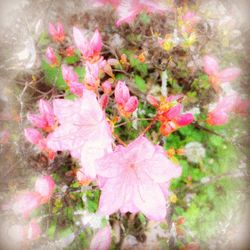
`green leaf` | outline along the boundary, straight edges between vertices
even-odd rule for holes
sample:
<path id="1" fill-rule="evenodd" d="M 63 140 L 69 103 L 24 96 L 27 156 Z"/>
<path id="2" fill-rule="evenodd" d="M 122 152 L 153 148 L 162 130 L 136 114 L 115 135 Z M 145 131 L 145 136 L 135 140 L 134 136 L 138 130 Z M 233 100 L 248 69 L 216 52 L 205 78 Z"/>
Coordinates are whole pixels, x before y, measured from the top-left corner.
<path id="1" fill-rule="evenodd" d="M 55 218 L 50 225 L 47 231 L 47 234 L 50 239 L 53 239 L 56 231 L 57 224 L 57 220 Z"/>
<path id="2" fill-rule="evenodd" d="M 139 75 L 135 75 L 134 80 L 136 87 L 142 92 L 146 92 L 146 83 L 143 78 L 142 79 Z"/>
<path id="3" fill-rule="evenodd" d="M 143 14 L 142 12 L 140 16 L 139 17 L 140 21 L 144 24 L 149 24 L 151 20 L 150 16 L 143 12 Z"/>
<path id="4" fill-rule="evenodd" d="M 68 57 L 64 58 L 64 63 L 69 64 L 73 64 L 77 62 L 79 62 L 80 58 L 76 55 L 75 55 Z"/>
<path id="5" fill-rule="evenodd" d="M 85 75 L 85 71 L 86 73 L 85 68 L 81 67 L 77 67 L 75 68 L 74 69 L 74 70 L 77 74 L 79 78 L 79 82 L 83 82 Z"/>
<path id="6" fill-rule="evenodd" d="M 45 77 L 45 81 L 50 85 L 55 86 L 60 90 L 64 90 L 67 89 L 67 85 L 63 79 L 61 67 L 51 67 L 46 61 L 42 61 L 42 69 Z"/>

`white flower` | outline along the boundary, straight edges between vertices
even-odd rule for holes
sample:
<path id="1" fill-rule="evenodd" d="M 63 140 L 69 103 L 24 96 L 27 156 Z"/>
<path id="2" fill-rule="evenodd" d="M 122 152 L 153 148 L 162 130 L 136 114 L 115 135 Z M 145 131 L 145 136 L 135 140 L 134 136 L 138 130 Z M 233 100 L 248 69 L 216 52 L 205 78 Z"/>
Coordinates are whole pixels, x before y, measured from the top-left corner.
<path id="1" fill-rule="evenodd" d="M 185 145 L 185 154 L 188 160 L 189 161 L 195 163 L 199 163 L 201 159 L 205 157 L 205 149 L 201 143 L 197 142 L 191 142 Z"/>

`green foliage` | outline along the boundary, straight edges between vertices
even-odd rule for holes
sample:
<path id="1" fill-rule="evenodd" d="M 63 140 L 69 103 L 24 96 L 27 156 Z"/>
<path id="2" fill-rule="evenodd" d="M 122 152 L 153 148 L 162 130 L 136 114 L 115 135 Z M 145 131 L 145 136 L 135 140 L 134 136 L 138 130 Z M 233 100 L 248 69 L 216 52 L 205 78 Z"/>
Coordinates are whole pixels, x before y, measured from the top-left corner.
<path id="1" fill-rule="evenodd" d="M 146 92 L 146 87 L 147 89 L 146 83 L 143 78 L 142 79 L 139 75 L 135 75 L 134 80 L 136 87 L 142 92 Z"/>

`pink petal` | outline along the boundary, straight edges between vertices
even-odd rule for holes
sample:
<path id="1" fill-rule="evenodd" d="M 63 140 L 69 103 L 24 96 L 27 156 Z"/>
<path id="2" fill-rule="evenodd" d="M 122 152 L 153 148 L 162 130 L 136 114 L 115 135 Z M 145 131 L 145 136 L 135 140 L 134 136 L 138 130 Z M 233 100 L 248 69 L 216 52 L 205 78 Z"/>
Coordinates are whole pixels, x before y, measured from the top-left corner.
<path id="1" fill-rule="evenodd" d="M 159 186 L 152 181 L 148 180 L 148 179 L 147 175 L 142 175 L 144 174 L 140 173 L 140 179 L 138 179 L 137 186 L 137 190 L 134 191 L 134 195 L 133 200 L 135 205 L 150 219 L 158 221 L 164 220 L 166 215 L 166 203 L 164 195 Z"/>
<path id="2" fill-rule="evenodd" d="M 147 97 L 146 97 L 148 102 L 154 107 L 158 107 L 159 106 L 159 102 L 155 97 L 151 95 L 147 95 Z"/>
<path id="3" fill-rule="evenodd" d="M 37 145 L 42 139 L 43 141 L 43 137 L 41 133 L 36 129 L 30 128 L 28 128 L 24 130 L 24 133 L 27 140 L 31 143 Z"/>
<path id="4" fill-rule="evenodd" d="M 53 126 L 55 123 L 54 113 L 52 105 L 47 101 L 42 99 L 40 99 L 39 104 L 39 110 L 42 116 L 46 119 L 47 123 L 49 126 Z"/>
<path id="5" fill-rule="evenodd" d="M 103 110 L 105 110 L 108 104 L 109 98 L 110 97 L 106 94 L 103 94 L 100 98 L 99 102 Z"/>
<path id="6" fill-rule="evenodd" d="M 62 73 L 64 81 L 69 84 L 69 83 L 73 82 L 77 82 L 78 80 L 78 76 L 73 70 L 71 67 L 64 65 L 62 67 Z"/>
<path id="7" fill-rule="evenodd" d="M 86 41 L 81 32 L 78 28 L 74 27 L 73 28 L 73 37 L 76 45 L 79 50 L 82 51 L 82 49 L 85 45 L 86 47 Z"/>
<path id="8" fill-rule="evenodd" d="M 180 114 L 182 107 L 182 105 L 180 104 L 178 104 L 168 110 L 165 114 L 164 112 L 164 116 L 168 119 L 171 120 Z"/>
<path id="9" fill-rule="evenodd" d="M 135 111 L 137 109 L 138 105 L 138 98 L 136 96 L 132 96 L 132 98 L 131 96 L 125 104 L 124 109 L 126 112 L 131 112 L 131 113 Z"/>
<path id="10" fill-rule="evenodd" d="M 218 76 L 219 76 L 219 78 L 222 83 L 226 82 L 230 82 L 235 80 L 240 74 L 241 70 L 239 68 L 233 67 L 232 68 L 228 68 L 220 72 Z"/>
<path id="11" fill-rule="evenodd" d="M 210 56 L 206 56 L 203 58 L 203 62 L 204 70 L 208 75 L 214 75 L 218 74 L 219 70 L 219 68 L 218 63 L 216 59 Z"/>
<path id="12" fill-rule="evenodd" d="M 35 187 L 36 192 L 38 192 L 47 202 L 50 199 L 53 193 L 55 188 L 55 184 L 54 181 L 51 176 L 42 176 L 36 180 Z"/>
<path id="13" fill-rule="evenodd" d="M 112 85 L 110 81 L 108 80 L 106 80 L 106 81 L 102 83 L 102 88 L 105 94 L 107 94 L 107 95 L 111 93 L 112 91 Z"/>
<path id="14" fill-rule="evenodd" d="M 214 126 L 217 126 L 226 124 L 228 122 L 229 118 L 228 114 L 222 111 L 214 111 L 216 112 L 211 112 L 208 114 L 207 123 Z"/>
<path id="15" fill-rule="evenodd" d="M 84 85 L 78 82 L 71 82 L 69 85 L 71 93 L 72 93 L 78 96 L 79 97 L 81 97 L 83 94 L 83 92 L 85 89 Z"/>
<path id="16" fill-rule="evenodd" d="M 194 118 L 192 114 L 190 113 L 185 113 L 187 114 L 180 115 L 180 116 L 176 118 L 176 122 L 178 125 L 179 126 L 184 126 L 188 125 L 193 122 Z"/>
<path id="17" fill-rule="evenodd" d="M 47 126 L 47 122 L 44 118 L 40 116 L 35 114 L 29 114 L 31 113 L 27 114 L 27 118 L 31 123 L 34 126 L 38 128 L 43 128 Z"/>
<path id="18" fill-rule="evenodd" d="M 111 230 L 109 225 L 104 228 L 99 230 L 95 235 L 91 241 L 90 246 L 90 250 L 108 250 L 111 244 L 112 239 L 111 236 Z"/>
<path id="19" fill-rule="evenodd" d="M 99 54 L 102 48 L 102 39 L 100 34 L 98 30 L 96 29 L 94 34 L 90 42 L 90 45 L 94 52 L 98 54 Z"/>

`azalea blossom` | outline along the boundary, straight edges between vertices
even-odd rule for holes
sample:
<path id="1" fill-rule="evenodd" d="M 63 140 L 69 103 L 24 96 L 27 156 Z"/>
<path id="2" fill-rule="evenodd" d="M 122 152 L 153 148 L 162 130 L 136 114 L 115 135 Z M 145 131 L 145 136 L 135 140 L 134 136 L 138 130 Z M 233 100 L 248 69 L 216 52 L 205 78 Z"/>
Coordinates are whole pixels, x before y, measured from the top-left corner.
<path id="1" fill-rule="evenodd" d="M 146 215 L 149 219 L 158 220 L 163 220 L 166 215 L 166 205 L 165 196 L 167 193 L 167 187 L 170 180 L 181 175 L 181 168 L 177 166 L 169 160 L 163 148 L 157 145 L 153 145 L 147 138 L 140 136 L 126 147 L 121 146 L 117 146 L 113 152 L 105 155 L 100 159 L 98 161 L 97 176 L 100 181 L 101 195 L 99 205 L 99 212 L 102 214 L 109 215 L 118 211 L 119 210 L 123 213 L 129 212 L 134 213 L 140 211 Z"/>
<path id="2" fill-rule="evenodd" d="M 94 34 L 90 41 L 87 41 L 85 37 L 83 36 L 81 32 L 78 28 L 74 27 L 73 30 L 73 35 L 75 43 L 77 47 L 80 51 L 81 52 L 83 57 L 87 60 L 94 61 L 99 59 L 101 48 L 102 50 L 102 39 L 100 34 L 98 30 L 96 29 Z"/>
<path id="3" fill-rule="evenodd" d="M 35 187 L 36 192 L 37 192 L 41 195 L 42 199 L 41 202 L 43 203 L 47 203 L 50 199 L 53 193 L 55 188 L 55 184 L 54 181 L 51 176 L 42 176 L 36 180 Z"/>
<path id="4" fill-rule="evenodd" d="M 160 129 L 161 133 L 166 136 L 167 136 L 176 130 L 193 122 L 194 118 L 194 116 L 190 113 L 186 113 L 182 114 L 182 106 L 181 102 L 184 96 L 180 95 L 172 95 L 166 98 L 162 98 L 160 102 L 154 97 L 148 94 L 147 99 L 152 106 L 153 106 L 157 109 L 157 113 L 156 120 L 158 120 L 162 123 Z"/>
<path id="5" fill-rule="evenodd" d="M 237 94 L 230 94 L 232 95 L 225 96 L 221 98 L 220 99 L 213 110 L 212 110 L 208 113 L 207 122 L 208 124 L 217 126 L 226 124 L 229 120 L 231 113 L 235 114 L 246 115 L 250 106 L 250 102 L 246 100 L 241 99 Z"/>
<path id="6" fill-rule="evenodd" d="M 72 101 L 71 100 L 59 99 L 54 100 L 53 105 L 55 114 L 59 122 L 59 126 L 48 137 L 47 146 L 54 151 L 69 151 L 72 156 L 80 160 L 85 175 L 94 179 L 96 175 L 96 165 L 95 161 L 106 153 L 112 151 L 112 136 L 111 131 L 104 114 L 93 92 L 87 90 L 83 92 L 82 97 Z"/>
<path id="7" fill-rule="evenodd" d="M 101 229 L 99 229 L 97 233 L 96 233 L 91 241 L 90 246 L 90 250 L 108 250 L 110 247 L 112 239 L 111 234 L 111 230 L 109 225 L 108 224 L 105 228 Z"/>
<path id="8" fill-rule="evenodd" d="M 117 9 L 119 19 L 117 20 L 116 25 L 119 26 L 124 23 L 128 23 L 128 24 L 132 23 L 137 16 L 142 12 L 151 13 L 158 13 L 160 14 L 166 12 L 164 11 L 169 11 L 169 10 L 163 2 L 158 0 L 121 0 L 121 1 Z"/>
<path id="9" fill-rule="evenodd" d="M 112 82 L 111 84 L 110 80 L 107 80 L 103 82 L 102 85 L 103 92 L 108 95 L 112 92 Z"/>
<path id="10" fill-rule="evenodd" d="M 121 114 L 126 117 L 130 116 L 130 114 L 136 110 L 138 106 L 138 100 L 136 96 L 130 96 L 129 90 L 124 81 L 118 81 L 118 82 L 115 88 L 115 100 L 118 106 L 118 108 Z"/>
<path id="11" fill-rule="evenodd" d="M 57 66 L 58 64 L 59 66 L 59 62 L 56 55 L 54 51 L 51 47 L 48 47 L 46 51 L 46 58 L 49 64 L 53 67 Z"/>
<path id="12" fill-rule="evenodd" d="M 41 99 L 39 101 L 39 108 L 40 114 L 34 114 L 28 113 L 27 118 L 32 124 L 34 126 L 38 128 L 42 128 L 44 131 L 48 132 L 52 130 L 55 125 L 55 119 L 53 109 L 51 105 L 48 101 Z"/>
<path id="13" fill-rule="evenodd" d="M 82 94 L 85 88 L 83 84 L 79 82 L 78 81 L 78 76 L 73 70 L 71 67 L 64 65 L 62 67 L 62 72 L 63 78 L 67 85 L 68 85 L 71 92 L 72 93 L 80 97 Z"/>
<path id="14" fill-rule="evenodd" d="M 56 24 L 49 23 L 49 32 L 52 37 L 53 40 L 57 42 L 61 42 L 63 41 L 65 37 L 64 28 L 62 24 L 62 23 L 59 22 Z"/>
<path id="15" fill-rule="evenodd" d="M 209 80 L 212 86 L 217 93 L 220 91 L 220 84 L 228 83 L 229 82 L 233 81 L 239 76 L 241 71 L 239 68 L 235 67 L 230 67 L 220 71 L 219 66 L 217 61 L 218 60 L 213 57 L 209 56 L 205 56 L 203 59 L 203 64 L 205 73 L 208 74 L 209 78 Z"/>

